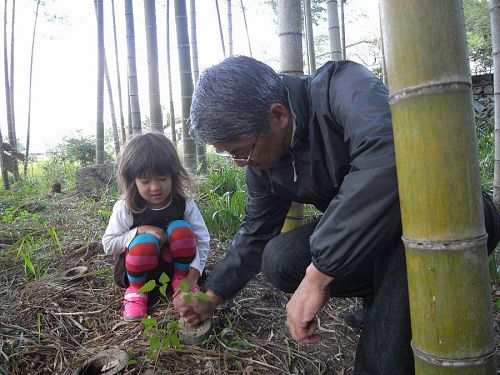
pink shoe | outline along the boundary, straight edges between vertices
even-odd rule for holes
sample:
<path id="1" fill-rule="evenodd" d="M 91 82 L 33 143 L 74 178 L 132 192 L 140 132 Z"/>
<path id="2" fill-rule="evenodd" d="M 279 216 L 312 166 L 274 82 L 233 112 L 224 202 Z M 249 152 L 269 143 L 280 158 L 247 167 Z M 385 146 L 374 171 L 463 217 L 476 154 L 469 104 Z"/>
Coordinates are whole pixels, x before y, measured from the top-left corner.
<path id="1" fill-rule="evenodd" d="M 172 283 L 172 287 L 174 291 L 177 290 L 178 287 L 180 283 L 180 281 L 183 279 L 173 278 Z M 191 290 L 191 292 L 196 292 L 200 291 L 200 287 L 197 285 L 195 285 Z"/>
<path id="2" fill-rule="evenodd" d="M 139 289 L 134 287 L 130 287 L 126 289 L 123 302 L 124 308 L 123 316 L 125 321 L 137 321 L 142 319 L 146 317 L 147 313 L 147 308 L 148 298 L 147 294 L 139 293 Z"/>

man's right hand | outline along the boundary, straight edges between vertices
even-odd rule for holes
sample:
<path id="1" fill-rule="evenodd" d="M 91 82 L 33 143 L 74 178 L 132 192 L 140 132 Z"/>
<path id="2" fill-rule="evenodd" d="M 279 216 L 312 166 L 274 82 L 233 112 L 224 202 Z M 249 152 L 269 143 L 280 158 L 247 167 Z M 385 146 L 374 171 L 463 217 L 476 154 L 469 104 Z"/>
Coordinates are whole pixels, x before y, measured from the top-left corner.
<path id="1" fill-rule="evenodd" d="M 212 315 L 216 307 L 222 299 L 212 291 L 208 290 L 206 294 L 211 300 L 202 300 L 193 296 L 188 302 L 186 302 L 184 292 L 175 297 L 173 302 L 176 309 L 180 314 L 181 317 L 190 325 L 194 326 L 207 319 Z"/>

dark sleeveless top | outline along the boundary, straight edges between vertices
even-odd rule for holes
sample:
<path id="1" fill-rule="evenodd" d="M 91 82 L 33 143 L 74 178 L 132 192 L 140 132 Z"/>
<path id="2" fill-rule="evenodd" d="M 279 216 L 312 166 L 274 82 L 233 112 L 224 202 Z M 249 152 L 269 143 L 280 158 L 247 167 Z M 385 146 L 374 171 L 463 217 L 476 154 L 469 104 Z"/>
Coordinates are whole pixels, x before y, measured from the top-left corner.
<path id="1" fill-rule="evenodd" d="M 154 210 L 148 207 L 144 212 L 137 214 L 133 214 L 133 224 L 131 229 L 141 225 L 152 225 L 166 230 L 167 226 L 171 221 L 176 220 L 183 219 L 184 216 L 186 203 L 184 198 L 174 197 L 171 202 L 169 206 L 163 209 L 159 210 Z"/>

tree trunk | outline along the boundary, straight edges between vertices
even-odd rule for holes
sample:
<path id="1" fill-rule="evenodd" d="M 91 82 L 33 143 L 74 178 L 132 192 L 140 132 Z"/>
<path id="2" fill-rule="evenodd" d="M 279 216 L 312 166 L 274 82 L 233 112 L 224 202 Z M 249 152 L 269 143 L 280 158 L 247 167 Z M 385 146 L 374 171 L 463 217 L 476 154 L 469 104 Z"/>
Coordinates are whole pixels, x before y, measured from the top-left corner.
<path id="1" fill-rule="evenodd" d="M 170 43 L 170 2 L 171 1 L 167 0 L 166 5 L 166 34 L 167 62 L 167 72 L 169 92 L 169 103 L 170 107 L 169 116 L 169 124 L 171 128 L 171 137 L 175 147 L 177 148 L 176 122 L 174 109 L 173 94 L 172 89 L 171 66 Z"/>
<path id="2" fill-rule="evenodd" d="M 346 0 L 340 0 L 340 4 L 341 4 L 340 8 L 341 12 L 340 16 L 341 24 L 341 37 L 342 55 L 342 59 L 345 60 L 347 59 L 346 49 L 345 34 L 345 19 L 344 8 L 344 4 Z"/>
<path id="3" fill-rule="evenodd" d="M 252 52 L 250 39 L 249 34 L 248 26 L 247 22 L 245 9 L 243 4 L 243 0 L 240 0 L 240 3 L 244 20 L 245 27 L 247 39 L 249 50 L 249 54 L 251 58 L 252 56 Z"/>
<path id="4" fill-rule="evenodd" d="M 228 35 L 228 42 L 229 56 L 233 56 L 233 39 L 232 18 L 232 7 L 231 0 L 227 0 L 226 2 L 227 6 L 227 19 L 228 25 L 227 23 Z"/>
<path id="5" fill-rule="evenodd" d="M 132 0 L 124 0 L 125 6 L 126 29 L 127 45 L 128 76 L 129 99 L 131 116 L 132 130 L 133 135 L 141 134 L 142 130 L 140 109 L 138 93 L 137 72 L 136 64 L 135 41 L 134 18 Z"/>
<path id="6" fill-rule="evenodd" d="M 342 60 L 342 51 L 340 35 L 338 4 L 338 0 L 327 0 L 327 6 L 328 20 L 329 30 L 330 52 L 330 57 L 332 61 Z"/>
<path id="7" fill-rule="evenodd" d="M 280 40 L 280 69 L 282 73 L 292 75 L 303 75 L 303 67 L 301 21 L 301 4 L 300 0 L 278 0 L 278 32 Z M 295 228 L 303 224 L 304 208 L 303 204 L 293 202 L 290 208 L 285 222 L 281 231 L 285 232 Z"/>
<path id="8" fill-rule="evenodd" d="M 196 24 L 196 11 L 195 0 L 190 0 L 190 10 L 191 32 L 191 36 L 190 40 L 191 44 L 191 51 L 193 67 L 192 66 L 193 74 L 193 82 L 197 82 L 199 75 L 198 58 Z M 203 174 L 207 173 L 207 167 L 206 148 L 205 144 L 201 143 L 196 143 L 196 149 L 198 168 L 199 172 Z"/>
<path id="9" fill-rule="evenodd" d="M 0 128 L 0 165 L 4 187 L 4 190 L 10 190 L 10 184 L 8 176 L 7 166 L 5 160 L 5 156 L 3 148 L 3 137 Z"/>
<path id="10" fill-rule="evenodd" d="M 305 19 L 305 23 L 307 30 L 307 51 L 308 55 L 309 67 L 310 75 L 316 72 L 315 52 L 314 43 L 314 38 L 312 21 L 311 8 L 311 0 L 304 0 L 304 8 L 305 10 L 304 15 Z"/>
<path id="11" fill-rule="evenodd" d="M 13 0 L 12 4 L 11 25 L 11 38 L 10 61 L 10 99 L 12 110 L 12 130 L 9 129 L 9 142 L 12 148 L 17 152 L 17 137 L 16 132 L 15 109 L 15 97 L 14 90 L 15 86 L 14 82 L 15 56 L 15 42 L 15 8 L 16 0 Z M 18 162 L 16 154 L 12 152 L 13 172 L 15 181 L 19 181 L 19 173 Z"/>
<path id="12" fill-rule="evenodd" d="M 469 65 L 467 54 L 463 14 L 460 1 L 402 0 L 383 0 L 381 6 L 391 108 L 394 130 L 397 169 L 406 257 L 412 328 L 412 343 L 417 374 L 495 374 L 495 347 L 488 275 L 488 264 L 475 131 Z"/>
<path id="13" fill-rule="evenodd" d="M 190 58 L 190 49 L 186 5 L 186 0 L 174 0 L 175 10 L 177 38 L 181 85 L 181 94 L 183 134 L 184 156 L 184 163 L 191 173 L 195 173 L 197 168 L 196 155 L 196 145 L 193 139 L 189 133 L 189 127 L 188 122 L 193 90 L 193 85 Z"/>
<path id="14" fill-rule="evenodd" d="M 217 14 L 218 20 L 219 31 L 220 35 L 220 39 L 223 53 L 223 57 L 226 58 L 225 42 L 224 41 L 222 26 L 221 20 L 219 7 L 218 0 L 215 0 Z"/>
<path id="15" fill-rule="evenodd" d="M 98 67 L 97 84 L 97 110 L 96 133 L 96 164 L 104 164 L 104 124 L 103 120 L 104 94 L 104 72 L 105 68 L 104 43 L 103 7 L 103 0 L 95 0 L 97 24 L 97 35 L 98 59 L 97 63 Z"/>
<path id="16" fill-rule="evenodd" d="M 119 59 L 117 38 L 115 13 L 114 0 L 111 0 L 112 8 L 113 29 L 114 43 L 115 59 L 116 63 L 117 81 L 119 105 L 120 120 L 120 124 L 122 143 L 123 145 L 126 141 L 126 134 L 124 117 L 123 108 L 122 96 L 121 81 L 121 77 L 119 65 Z"/>
<path id="17" fill-rule="evenodd" d="M 112 125 L 113 136 L 114 144 L 115 154 L 118 158 L 120 151 L 120 142 L 117 123 L 114 106 L 113 94 L 107 64 L 106 57 L 104 57 L 104 72 L 106 83 L 108 95 Z"/>
<path id="18" fill-rule="evenodd" d="M 28 102 L 27 125 L 26 147 L 25 152 L 24 166 L 23 171 L 24 171 L 24 175 L 26 178 L 28 164 L 30 144 L 30 138 L 31 116 L 31 110 L 32 88 L 32 80 L 33 66 L 34 52 L 35 42 L 37 23 L 39 11 L 40 0 L 37 0 L 35 16 L 33 27 L 32 40 L 31 53 L 30 62 L 29 85 Z"/>
<path id="19" fill-rule="evenodd" d="M 158 59 L 157 33 L 156 22 L 155 0 L 144 0 L 145 28 L 146 26 L 146 38 L 148 61 L 149 102 L 150 108 L 151 131 L 163 132 L 162 113 L 160 98 L 159 80 Z"/>
<path id="20" fill-rule="evenodd" d="M 301 14 L 301 7 L 300 0 L 278 0 L 278 33 L 280 41 L 280 70 L 282 74 L 297 75 L 303 75 L 302 39 Z"/>
<path id="21" fill-rule="evenodd" d="M 494 115 L 495 137 L 495 154 L 494 171 L 493 194 L 493 199 L 496 207 L 500 211 L 500 0 L 489 0 L 490 8 L 491 29 L 492 39 L 492 50 L 494 70 L 493 79 L 494 77 Z"/>
<path id="22" fill-rule="evenodd" d="M 4 8 L 4 78 L 5 86 L 6 108 L 7 114 L 8 136 L 9 143 L 13 151 L 18 151 L 17 150 L 14 120 L 14 110 L 12 88 L 10 81 L 13 77 L 9 73 L 9 63 L 7 43 L 7 1 L 5 1 Z M 9 157 L 13 161 L 5 164 L 7 169 L 7 164 L 11 166 L 11 171 L 14 176 L 14 181 L 17 181 L 19 178 L 17 160 L 14 152 Z M 10 69 L 14 69 L 12 65 Z"/>

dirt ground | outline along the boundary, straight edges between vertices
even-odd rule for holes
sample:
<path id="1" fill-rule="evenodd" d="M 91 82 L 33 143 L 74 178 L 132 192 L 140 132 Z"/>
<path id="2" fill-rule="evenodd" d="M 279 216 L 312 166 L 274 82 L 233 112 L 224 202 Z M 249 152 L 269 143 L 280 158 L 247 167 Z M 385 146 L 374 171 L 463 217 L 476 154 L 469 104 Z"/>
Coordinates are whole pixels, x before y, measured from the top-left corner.
<path id="1" fill-rule="evenodd" d="M 289 296 L 274 289 L 259 275 L 235 298 L 218 307 L 212 321 L 211 333 L 201 346 L 169 348 L 151 352 L 150 333 L 144 334 L 145 326 L 139 323 L 125 323 L 121 317 L 123 291 L 113 284 L 112 272 L 113 258 L 104 255 L 99 241 L 103 231 L 96 209 L 84 198 L 74 194 L 50 194 L 41 201 L 28 204 L 26 209 L 51 218 L 54 227 L 65 235 L 60 248 L 37 249 L 44 255 L 44 273 L 36 280 L 25 275 L 23 261 L 15 256 L 23 230 L 3 227 L 0 231 L 0 355 L 0 374 L 101 374 L 80 369 L 85 361 L 112 347 L 122 350 L 128 355 L 128 364 L 120 374 L 352 374 L 355 349 L 360 332 L 344 324 L 343 317 L 359 308 L 357 299 L 333 299 L 319 314 L 319 331 L 323 339 L 319 344 L 308 346 L 294 343 L 285 324 L 285 305 Z M 159 329 L 165 329 L 170 321 L 177 321 L 178 316 L 168 300 L 161 300 L 151 308 L 151 313 L 159 322 Z M 214 238 L 207 268 L 209 274 L 218 259 L 224 255 L 225 243 Z M 65 271 L 78 266 L 86 266 L 87 270 L 81 278 L 69 281 Z M 498 341 L 498 323 L 495 335 Z"/>

